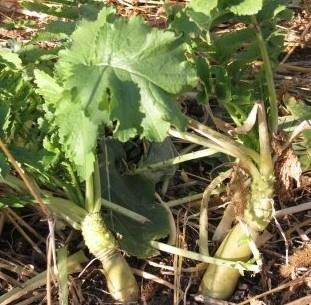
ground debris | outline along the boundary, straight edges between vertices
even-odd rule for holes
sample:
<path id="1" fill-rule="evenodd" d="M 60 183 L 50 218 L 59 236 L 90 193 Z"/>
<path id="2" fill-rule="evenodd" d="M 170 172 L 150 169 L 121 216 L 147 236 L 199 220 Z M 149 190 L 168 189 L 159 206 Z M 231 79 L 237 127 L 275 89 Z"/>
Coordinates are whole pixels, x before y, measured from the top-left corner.
<path id="1" fill-rule="evenodd" d="M 280 268 L 280 274 L 284 277 L 289 277 L 293 274 L 295 274 L 296 270 L 299 268 L 306 267 L 306 268 L 311 266 L 311 244 L 307 244 L 307 245 L 300 249 L 297 249 L 294 253 L 294 254 L 289 257 L 289 261 L 288 265 L 282 265 Z"/>
<path id="2" fill-rule="evenodd" d="M 292 198 L 292 192 L 294 188 L 300 186 L 300 179 L 302 172 L 299 160 L 294 151 L 290 146 L 283 151 L 283 146 L 286 138 L 284 134 L 280 134 L 275 136 L 272 143 L 273 149 L 276 157 L 275 168 L 275 173 L 276 179 L 275 188 L 276 194 L 283 203 L 289 202 Z"/>
<path id="3" fill-rule="evenodd" d="M 221 300 L 206 296 L 202 295 L 196 295 L 194 298 L 196 302 L 203 303 L 205 305 L 235 305 L 236 303 L 229 302 L 224 300 Z"/>

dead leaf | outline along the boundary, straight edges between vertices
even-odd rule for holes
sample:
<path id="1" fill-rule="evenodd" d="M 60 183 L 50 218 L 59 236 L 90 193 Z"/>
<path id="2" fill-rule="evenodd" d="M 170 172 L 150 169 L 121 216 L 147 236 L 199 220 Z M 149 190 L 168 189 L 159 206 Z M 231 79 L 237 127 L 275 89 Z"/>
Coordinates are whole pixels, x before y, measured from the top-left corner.
<path id="1" fill-rule="evenodd" d="M 272 144 L 276 157 L 275 168 L 276 183 L 275 184 L 275 191 L 277 195 L 282 202 L 289 202 L 292 198 L 292 190 L 296 187 L 300 187 L 300 180 L 302 172 L 299 160 L 291 146 L 283 150 L 284 143 L 286 143 L 286 138 L 284 134 L 279 134 L 274 137 Z"/>

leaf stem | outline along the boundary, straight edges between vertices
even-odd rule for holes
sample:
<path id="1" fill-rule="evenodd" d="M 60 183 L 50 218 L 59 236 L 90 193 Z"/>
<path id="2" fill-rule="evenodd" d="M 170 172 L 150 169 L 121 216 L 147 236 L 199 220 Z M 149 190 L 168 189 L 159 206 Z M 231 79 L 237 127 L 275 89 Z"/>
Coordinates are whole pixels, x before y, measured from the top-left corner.
<path id="1" fill-rule="evenodd" d="M 270 111 L 270 115 L 269 119 L 270 123 L 270 128 L 273 133 L 276 133 L 278 129 L 278 106 L 277 95 L 276 95 L 274 79 L 271 64 L 268 53 L 265 41 L 263 37 L 261 29 L 259 24 L 255 16 L 252 16 L 251 19 L 255 29 L 257 41 L 264 64 L 264 68 L 268 89 L 269 93 Z"/>
<path id="2" fill-rule="evenodd" d="M 166 202 L 164 203 L 170 208 L 172 208 L 180 205 L 189 203 L 202 199 L 203 195 L 203 193 L 198 193 L 200 194 L 196 194 L 187 196 L 177 199 Z"/>
<path id="3" fill-rule="evenodd" d="M 86 179 L 85 184 L 85 208 L 88 212 L 92 213 L 95 207 L 94 200 L 94 172 Z"/>
<path id="4" fill-rule="evenodd" d="M 217 153 L 218 152 L 214 149 L 204 149 L 185 154 L 172 158 L 162 161 L 150 164 L 145 165 L 138 168 L 131 172 L 130 173 L 131 175 L 140 174 L 147 171 L 156 171 L 162 168 L 168 167 L 173 165 L 200 158 L 206 157 Z"/>
<path id="5" fill-rule="evenodd" d="M 93 179 L 94 181 L 94 206 L 93 211 L 94 213 L 98 213 L 101 209 L 102 204 L 101 197 L 101 188 L 100 173 L 98 159 L 97 157 L 95 158 Z"/>
<path id="6" fill-rule="evenodd" d="M 208 242 L 209 238 L 208 237 L 208 203 L 210 199 L 213 190 L 215 190 L 219 184 L 223 183 L 225 179 L 229 178 L 232 173 L 232 169 L 230 169 L 225 172 L 221 173 L 211 181 L 212 182 L 208 185 L 203 194 L 203 197 L 201 201 L 200 215 L 199 222 L 199 250 L 201 254 L 209 255 Z"/>
<path id="7" fill-rule="evenodd" d="M 270 137 L 267 125 L 267 121 L 266 117 L 265 108 L 263 102 L 261 102 L 258 106 L 258 128 L 259 132 L 260 152 L 260 171 L 263 176 L 269 177 L 273 175 L 273 171 L 274 171 L 272 158 L 270 144 Z"/>
<path id="8" fill-rule="evenodd" d="M 189 123 L 189 127 L 210 140 L 214 142 L 225 149 L 235 153 L 235 154 L 240 156 L 237 158 L 243 159 L 247 156 L 252 157 L 250 158 L 258 164 L 259 164 L 259 157 L 258 153 L 253 150 L 246 147 L 235 141 L 231 138 L 214 130 L 203 124 L 197 121 L 193 120 L 192 119 Z"/>
<path id="9" fill-rule="evenodd" d="M 112 202 L 105 199 L 101 198 L 101 203 L 105 209 L 106 208 L 107 208 L 115 212 L 125 216 L 138 222 L 143 224 L 152 222 L 148 219 L 148 218 L 131 210 L 130 210 Z"/>
<path id="10" fill-rule="evenodd" d="M 172 129 L 170 129 L 169 132 L 170 135 L 190 142 L 214 149 L 219 152 L 221 152 L 227 155 L 229 155 L 239 159 L 241 164 L 253 177 L 257 177 L 261 175 L 260 174 L 254 163 L 249 159 L 247 155 L 242 152 L 236 147 L 232 149 L 234 147 L 228 147 L 225 142 L 223 143 L 221 144 L 215 143 L 207 139 L 197 135 L 186 132 L 183 132 Z M 221 146 L 223 144 L 225 147 Z"/>
<path id="11" fill-rule="evenodd" d="M 248 271 L 259 272 L 259 269 L 257 265 L 253 265 L 249 263 L 240 261 L 234 261 L 212 257 L 183 249 L 179 248 L 156 241 L 151 241 L 150 243 L 152 247 L 161 251 L 195 260 L 210 264 L 214 264 L 216 265 L 223 266 L 235 269 L 237 269 L 240 271 L 244 271 L 244 270 Z"/>

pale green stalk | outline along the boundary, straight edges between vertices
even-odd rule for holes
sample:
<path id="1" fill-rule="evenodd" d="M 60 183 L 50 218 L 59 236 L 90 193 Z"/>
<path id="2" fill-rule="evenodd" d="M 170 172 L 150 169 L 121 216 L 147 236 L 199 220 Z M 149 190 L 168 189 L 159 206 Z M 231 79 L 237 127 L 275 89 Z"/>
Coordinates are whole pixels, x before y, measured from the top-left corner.
<path id="1" fill-rule="evenodd" d="M 256 238 L 257 235 L 266 228 L 272 218 L 273 208 L 273 165 L 271 155 L 270 142 L 265 113 L 263 104 L 258 104 L 258 121 L 260 149 L 260 172 L 250 172 L 252 177 L 252 183 L 249 197 L 247 201 L 247 206 L 244 212 L 244 220 L 248 226 L 247 231 L 245 226 L 242 222 L 238 223 L 228 234 L 216 252 L 215 257 L 233 260 L 242 260 L 247 261 L 251 256 L 253 252 L 256 254 L 256 259 L 258 259 L 258 252 L 254 247 L 254 242 L 250 240 L 249 232 L 251 232 L 252 238 Z M 225 299 L 231 296 L 237 284 L 240 274 L 235 270 L 220 266 L 210 264 L 207 269 L 204 275 L 200 287 L 201 294 L 221 299 Z"/>
<path id="2" fill-rule="evenodd" d="M 178 131 L 170 128 L 169 133 L 170 135 L 190 142 L 214 149 L 219 152 L 232 156 L 239 159 L 243 167 L 250 172 L 251 175 L 258 176 L 259 172 L 257 168 L 254 164 L 248 157 L 245 153 L 239 150 L 238 146 L 234 146 L 233 144 L 229 145 L 224 141 L 221 141 L 221 144 L 215 143 L 214 142 L 202 137 L 191 133 Z"/>
<path id="3" fill-rule="evenodd" d="M 240 277 L 240 271 L 224 265 L 222 266 L 214 264 L 209 264 L 201 282 L 199 290 L 203 295 L 207 295 L 214 298 L 222 299 L 226 299 L 231 296 Z M 215 254 L 215 257 L 232 261 L 248 261 L 250 258 L 252 253 L 247 240 L 248 238 L 240 224 L 238 223 L 227 235 Z M 259 271 L 259 267 L 255 264 L 257 272 Z"/>
<path id="4" fill-rule="evenodd" d="M 219 184 L 223 183 L 225 179 L 229 178 L 232 173 L 232 169 L 220 174 L 215 178 L 214 178 L 205 190 L 201 202 L 200 214 L 199 223 L 199 249 L 200 253 L 205 255 L 209 255 L 208 242 L 209 238 L 208 237 L 208 203 L 210 199 L 212 192 L 217 188 Z"/>
<path id="5" fill-rule="evenodd" d="M 94 174 L 92 174 L 86 179 L 85 184 L 85 209 L 90 213 L 94 211 Z"/>
<path id="6" fill-rule="evenodd" d="M 185 204 L 202 199 L 203 195 L 203 193 L 198 193 L 200 194 L 197 194 L 186 196 L 185 197 L 174 200 L 172 200 L 164 203 L 169 207 L 172 208 L 180 205 Z"/>
<path id="7" fill-rule="evenodd" d="M 68 266 L 67 268 L 68 262 L 67 264 L 68 258 L 68 252 L 66 247 L 64 247 L 57 250 L 57 267 L 58 271 L 59 287 L 59 301 L 60 305 L 68 305 L 68 297 L 69 293 L 68 284 Z"/>
<path id="8" fill-rule="evenodd" d="M 76 204 L 65 199 L 50 196 L 44 197 L 45 208 L 48 204 L 49 208 L 77 229 L 81 229 L 85 243 L 89 250 L 95 257 L 101 261 L 104 273 L 107 281 L 107 285 L 110 293 L 115 300 L 122 302 L 128 302 L 137 301 L 139 294 L 139 289 L 132 271 L 125 259 L 120 252 L 118 244 L 115 238 L 105 224 L 99 212 L 94 212 L 99 202 L 101 207 L 101 201 L 100 180 L 99 175 L 96 171 L 86 182 L 86 194 L 85 203 L 87 210 L 80 207 Z M 24 193 L 23 184 L 20 185 L 16 179 L 11 179 L 10 184 L 16 184 L 18 189 Z"/>
<path id="9" fill-rule="evenodd" d="M 140 167 L 129 173 L 134 175 L 136 174 L 140 174 L 147 171 L 156 171 L 160 169 L 182 163 L 187 161 L 205 157 L 210 156 L 217 153 L 218 152 L 214 149 L 205 149 L 201 150 L 189 153 L 183 155 L 177 156 L 173 158 L 158 162 L 152 164 L 148 164 Z"/>
<path id="10" fill-rule="evenodd" d="M 245 271 L 249 271 L 258 272 L 259 270 L 257 265 L 253 265 L 249 263 L 238 260 L 225 259 L 216 257 L 212 257 L 191 251 L 179 248 L 163 243 L 156 241 L 150 241 L 151 246 L 158 250 L 163 251 L 170 254 L 177 255 L 187 258 L 203 262 L 203 263 L 214 264 L 218 266 L 224 266 L 224 267 L 236 270 L 239 272 Z M 241 259 L 243 258 L 245 257 L 241 257 Z"/>
<path id="11" fill-rule="evenodd" d="M 118 243 L 117 241 L 106 225 L 100 213 L 102 203 L 101 192 L 101 187 L 99 170 L 99 166 L 96 158 L 94 166 L 94 172 L 86 181 L 86 208 L 88 213 L 83 219 L 81 223 L 81 230 L 85 243 L 89 250 L 95 257 L 101 261 L 109 292 L 115 300 L 122 302 L 128 302 L 137 301 L 139 293 L 139 289 L 132 271 L 124 258 L 120 252 Z"/>
<path id="12" fill-rule="evenodd" d="M 257 165 L 259 162 L 259 157 L 258 153 L 251 149 L 250 149 L 235 141 L 231 138 L 214 130 L 203 124 L 199 122 L 194 120 L 190 120 L 189 123 L 189 127 L 205 137 L 206 137 L 220 146 L 233 153 L 237 156 L 242 159 L 248 157 L 250 157 Z"/>
<path id="13" fill-rule="evenodd" d="M 100 212 L 102 204 L 101 191 L 100 173 L 98 160 L 96 156 L 96 158 L 94 166 L 94 205 L 93 212 L 96 213 Z"/>
<path id="14" fill-rule="evenodd" d="M 264 64 L 264 68 L 268 89 L 269 93 L 270 109 L 270 126 L 272 133 L 276 133 L 278 129 L 278 104 L 273 74 L 268 52 L 261 30 L 260 25 L 259 25 L 255 16 L 252 16 L 251 19 L 255 29 L 257 41 L 260 51 Z"/>
<path id="15" fill-rule="evenodd" d="M 270 145 L 270 136 L 267 125 L 266 112 L 265 114 L 264 104 L 261 102 L 258 107 L 258 129 L 259 133 L 260 151 L 260 171 L 263 176 L 269 177 L 273 175 L 274 168 L 273 166 L 272 155 Z"/>
<path id="16" fill-rule="evenodd" d="M 108 289 L 114 299 L 123 302 L 128 302 L 137 301 L 139 292 L 138 286 L 132 271 L 124 258 L 120 253 L 118 244 L 115 238 L 105 225 L 100 214 L 98 213 L 93 213 L 87 215 L 83 220 L 81 224 L 82 235 L 87 246 L 90 251 L 95 257 L 101 261 L 104 274 L 106 278 Z"/>
<path id="17" fill-rule="evenodd" d="M 128 209 L 114 203 L 105 199 L 101 198 L 101 202 L 103 207 L 106 208 L 110 209 L 110 210 L 115 212 L 119 214 L 127 217 L 133 220 L 142 224 L 148 223 L 152 222 L 148 218 L 131 210 Z"/>

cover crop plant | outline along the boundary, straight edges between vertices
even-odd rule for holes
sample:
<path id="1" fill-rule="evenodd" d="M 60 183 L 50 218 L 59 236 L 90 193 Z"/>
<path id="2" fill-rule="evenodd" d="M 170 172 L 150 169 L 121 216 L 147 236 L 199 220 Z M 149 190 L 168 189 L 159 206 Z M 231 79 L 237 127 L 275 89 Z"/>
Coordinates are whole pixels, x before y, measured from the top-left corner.
<path id="1" fill-rule="evenodd" d="M 38 69 L 34 70 L 35 82 L 38 88 L 37 92 L 44 100 L 39 116 L 33 119 L 40 121 L 42 134 L 41 138 L 45 153 L 56 154 L 54 161 L 55 168 L 67 168 L 64 175 L 72 177 L 68 188 L 65 182 L 66 198 L 57 197 L 48 191 L 40 190 L 43 200 L 52 211 L 63 218 L 76 228 L 81 229 L 85 244 L 93 255 L 101 261 L 111 295 L 117 300 L 126 302 L 138 299 L 138 287 L 132 272 L 119 250 L 119 243 L 109 229 L 107 225 L 122 236 L 120 242 L 128 253 L 143 257 L 153 255 L 158 252 L 150 246 L 149 240 L 164 237 L 169 233 L 169 224 L 166 210 L 160 206 L 150 206 L 154 193 L 153 184 L 140 177 L 123 177 L 118 173 L 117 164 L 123 157 L 120 145 L 108 139 L 105 128 L 111 132 L 114 137 L 124 142 L 137 135 L 156 141 L 163 141 L 171 124 L 179 128 L 185 128 L 187 120 L 178 110 L 174 97 L 188 87 L 193 87 L 198 81 L 194 70 L 184 57 L 185 45 L 173 32 L 149 28 L 140 17 L 128 19 L 117 17 L 112 9 L 106 8 L 99 13 L 96 21 L 82 21 L 72 35 L 69 47 L 59 52 L 53 75 Z M 101 208 L 111 204 L 114 199 L 128 208 L 129 214 L 134 208 L 146 216 L 143 224 L 139 223 L 139 215 L 134 215 L 135 220 L 131 222 L 124 216 L 107 214 L 104 221 L 101 212 Z M 63 182 L 55 172 L 45 170 L 35 178 L 39 182 L 49 180 L 47 187 L 51 187 L 54 192 Z M 21 181 L 10 174 L 5 174 L 2 180 L 22 195 L 26 195 L 28 191 Z M 6 52 L 1 54 L 9 71 L 15 64 L 6 62 L 11 56 L 19 65 L 16 69 L 20 74 L 23 69 L 21 61 L 16 54 Z M 81 182 L 85 186 L 84 199 L 80 188 Z M 38 168 L 38 164 L 32 164 L 32 168 Z M 8 204 L 3 198 L 3 206 Z M 137 194 L 130 193 L 136 189 Z"/>
<path id="2" fill-rule="evenodd" d="M 216 127 L 228 133 L 234 134 L 238 142 L 231 138 L 193 120 L 189 120 L 189 126 L 196 134 L 170 130 L 171 135 L 215 150 L 231 156 L 237 159 L 241 179 L 238 190 L 240 201 L 235 208 L 241 212 L 236 215 L 237 223 L 226 236 L 215 254 L 216 258 L 247 261 L 253 256 L 259 262 L 259 253 L 254 242 L 256 238 L 267 226 L 273 217 L 274 171 L 271 148 L 272 134 L 278 131 L 278 108 L 272 68 L 277 62 L 277 57 L 280 53 L 284 35 L 277 30 L 276 25 L 279 20 L 290 18 L 291 14 L 286 5 L 287 1 L 209 1 L 191 0 L 185 8 L 168 8 L 171 29 L 179 33 L 184 33 L 184 39 L 188 44 L 192 59 L 196 63 L 202 86 L 202 92 L 196 96 L 201 103 L 218 102 L 220 108 L 224 108 L 238 126 L 236 129 L 215 117 L 208 105 L 206 109 Z M 209 264 L 201 282 L 200 291 L 203 295 L 223 299 L 230 298 L 240 276 L 239 270 L 224 266 Z M 207 200 L 202 200 L 200 223 L 200 252 L 209 255 L 207 233 Z M 240 22 L 241 29 L 223 34 L 212 31 L 219 23 L 232 22 Z M 254 71 L 251 65 L 258 60 L 262 60 L 261 69 Z M 251 187 L 244 181 L 245 173 L 251 178 Z M 258 113 L 258 130 L 252 129 Z M 265 105 L 267 105 L 269 118 L 267 123 Z"/>

